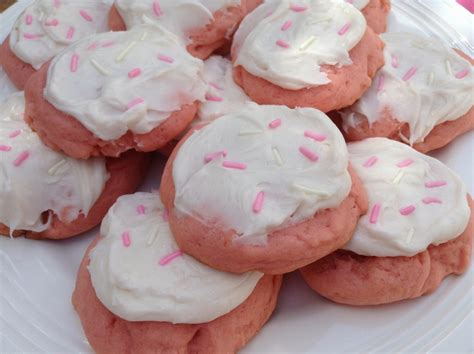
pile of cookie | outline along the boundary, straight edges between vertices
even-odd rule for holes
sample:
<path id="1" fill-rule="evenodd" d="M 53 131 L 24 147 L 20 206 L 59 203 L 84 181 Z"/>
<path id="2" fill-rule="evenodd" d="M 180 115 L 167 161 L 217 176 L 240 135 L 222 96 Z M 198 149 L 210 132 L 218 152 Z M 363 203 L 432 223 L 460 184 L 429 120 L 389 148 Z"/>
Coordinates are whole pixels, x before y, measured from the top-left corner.
<path id="1" fill-rule="evenodd" d="M 462 180 L 444 164 L 423 153 L 442 147 L 474 127 L 472 59 L 436 39 L 405 33 L 384 33 L 391 3 L 387 0 L 114 0 L 36 0 L 19 18 L 0 50 L 0 64 L 19 90 L 0 105 L 0 233 L 12 237 L 23 236 L 34 239 L 62 239 L 79 235 L 101 224 L 100 233 L 88 249 L 79 270 L 72 300 L 91 346 L 98 353 L 230 353 L 241 349 L 262 327 L 275 309 L 284 273 L 299 270 L 311 289 L 334 302 L 351 305 L 377 305 L 414 298 L 433 292 L 447 275 L 463 273 L 470 265 L 473 231 L 472 201 Z M 148 170 L 152 151 L 168 156 L 159 192 L 136 192 Z"/>

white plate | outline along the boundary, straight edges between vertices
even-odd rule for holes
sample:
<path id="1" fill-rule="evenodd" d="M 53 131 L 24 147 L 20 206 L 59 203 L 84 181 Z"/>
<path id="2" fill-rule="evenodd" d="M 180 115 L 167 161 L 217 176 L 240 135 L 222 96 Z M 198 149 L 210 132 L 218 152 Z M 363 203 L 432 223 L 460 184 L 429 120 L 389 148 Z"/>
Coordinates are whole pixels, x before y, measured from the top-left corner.
<path id="1" fill-rule="evenodd" d="M 277 310 L 272 318 L 259 334 L 242 352 L 249 353 L 397 352 L 474 352 L 473 333 L 473 280 L 474 268 L 472 265 L 468 273 L 458 277 L 450 276 L 434 294 L 418 299 L 385 306 L 357 308 L 337 305 L 327 301 L 318 296 L 305 285 L 298 273 L 288 275 L 285 280 Z M 5 352 L 91 352 L 78 319 L 70 303 L 76 272 L 84 252 L 96 230 L 81 237 L 61 242 L 42 242 L 20 239 L 12 240 L 0 237 L 0 351 Z M 440 38 L 473 56 L 472 41 L 472 17 L 463 9 L 450 0 L 400 1 L 393 0 L 393 12 L 390 17 L 390 31 L 413 31 Z M 434 155 L 461 175 L 471 193 L 474 189 L 473 167 L 474 131 L 458 139 L 448 147 Z M 0 39 L 5 38 L 13 21 L 30 0 L 21 1 L 0 17 Z M 143 190 L 157 187 L 164 160 L 158 157 Z M 7 92 L 6 81 L 0 71 L 0 101 Z"/>

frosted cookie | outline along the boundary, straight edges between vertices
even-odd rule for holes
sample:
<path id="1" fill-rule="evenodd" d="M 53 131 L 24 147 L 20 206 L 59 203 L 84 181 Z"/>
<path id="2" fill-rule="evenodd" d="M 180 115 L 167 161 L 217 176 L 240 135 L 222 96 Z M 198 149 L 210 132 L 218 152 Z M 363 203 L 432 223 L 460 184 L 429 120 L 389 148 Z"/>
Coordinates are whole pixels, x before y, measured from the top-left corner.
<path id="1" fill-rule="evenodd" d="M 350 161 L 361 179 L 367 191 L 369 200 L 369 212 L 360 219 L 353 238 L 340 250 L 302 269 L 302 274 L 310 286 L 321 295 L 336 302 L 353 305 L 374 305 L 414 298 L 433 292 L 447 275 L 464 273 L 470 265 L 474 230 L 472 209 L 473 203 L 462 181 L 447 167 L 437 160 L 422 154 L 401 143 L 384 138 L 372 138 L 359 142 L 349 144 Z"/>
<path id="2" fill-rule="evenodd" d="M 139 193 L 121 197 L 111 209 L 102 223 L 100 235 L 87 250 L 79 271 L 73 297 L 73 304 L 81 319 L 84 331 L 95 353 L 235 353 L 255 335 L 268 319 L 275 308 L 282 277 L 266 275 L 256 272 L 250 272 L 238 275 L 214 270 L 182 252 L 174 240 L 165 215 L 165 210 L 157 194 Z"/>
<path id="3" fill-rule="evenodd" d="M 23 120 L 24 108 L 24 100 L 23 93 L 17 93 L 9 97 L 0 107 L 0 235 L 23 236 L 30 238 L 62 239 L 82 233 L 98 225 L 109 208 L 121 194 L 134 192 L 140 183 L 148 165 L 148 159 L 144 154 L 130 153 L 119 159 L 94 158 L 87 161 L 75 160 L 52 150 L 44 145 Z"/>
<path id="4" fill-rule="evenodd" d="M 217 269 L 238 273 L 253 270 L 274 274 L 289 272 L 324 256 L 346 243 L 352 234 L 359 217 L 366 209 L 365 193 L 356 175 L 349 170 L 347 147 L 340 132 L 326 115 L 314 109 L 290 109 L 284 106 L 261 106 L 249 104 L 243 110 L 222 117 L 187 135 L 177 146 L 166 165 L 160 189 L 163 202 L 170 214 L 170 225 L 177 242 L 183 250 L 205 263 Z"/>
<path id="5" fill-rule="evenodd" d="M 377 69 L 383 65 L 383 44 L 376 34 L 368 27 L 362 13 L 353 6 L 343 1 L 331 1 L 307 0 L 296 2 L 286 0 L 280 1 L 270 0 L 260 6 L 245 18 L 235 35 L 232 50 L 235 80 L 241 86 L 251 99 L 260 104 L 279 104 L 291 107 L 312 107 L 326 112 L 351 105 L 359 98 L 370 85 Z"/>
<path id="6" fill-rule="evenodd" d="M 230 45 L 233 34 L 244 17 L 262 2 L 262 0 L 161 0 L 157 1 L 151 0 L 116 0 L 110 12 L 109 19 L 109 25 L 112 30 L 123 30 L 130 29 L 138 24 L 149 23 L 156 23 L 163 26 L 178 36 L 191 54 L 202 59 L 209 57 L 214 51 L 224 46 Z"/>
<path id="7" fill-rule="evenodd" d="M 458 136 L 474 128 L 472 60 L 463 54 L 455 51 L 437 39 L 421 37 L 413 34 L 403 33 L 389 33 L 381 35 L 385 45 L 384 55 L 386 64 L 377 74 L 371 87 L 356 104 L 342 111 L 343 128 L 349 141 L 355 141 L 376 136 L 386 137 L 408 143 L 421 152 L 426 152 L 446 145 Z"/>
<path id="8" fill-rule="evenodd" d="M 367 21 L 367 25 L 373 29 L 375 33 L 380 33 L 385 32 L 387 24 L 387 18 L 391 8 L 390 0 L 342 0 L 351 4 L 361 11 Z"/>
<path id="9" fill-rule="evenodd" d="M 161 28 L 150 25 L 143 25 L 126 32 L 110 32 L 89 37 L 75 44 L 56 57 L 49 66 L 44 66 L 29 82 L 26 88 L 27 106 L 26 110 L 27 120 L 46 144 L 76 158 L 86 158 L 99 155 L 116 156 L 130 149 L 147 152 L 159 149 L 182 132 L 194 118 L 200 101 L 204 101 L 207 88 L 202 76 L 203 62 L 191 56 L 180 44 L 174 35 Z"/>
<path id="10" fill-rule="evenodd" d="M 68 46 L 81 39 L 92 34 L 108 30 L 107 17 L 110 7 L 111 0 L 36 0 L 33 4 L 27 7 L 17 20 L 10 34 L 0 48 L 0 64 L 18 89 L 23 89 L 28 79 L 44 64 Z"/>

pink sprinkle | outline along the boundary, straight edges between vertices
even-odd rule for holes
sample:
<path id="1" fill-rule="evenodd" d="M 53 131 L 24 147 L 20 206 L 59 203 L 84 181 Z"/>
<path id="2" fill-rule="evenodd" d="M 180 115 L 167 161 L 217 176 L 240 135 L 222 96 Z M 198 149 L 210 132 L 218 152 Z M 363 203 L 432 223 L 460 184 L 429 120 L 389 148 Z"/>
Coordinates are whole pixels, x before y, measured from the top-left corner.
<path id="1" fill-rule="evenodd" d="M 136 98 L 132 100 L 127 104 L 127 109 L 129 110 L 134 107 L 145 102 L 143 98 Z"/>
<path id="2" fill-rule="evenodd" d="M 347 23 L 338 31 L 338 35 L 342 36 L 342 35 L 346 34 L 346 32 L 350 29 L 351 25 L 350 21 L 349 23 Z"/>
<path id="3" fill-rule="evenodd" d="M 80 10 L 79 12 L 80 14 L 86 21 L 91 22 L 93 21 L 93 19 L 89 13 L 85 10 Z"/>
<path id="4" fill-rule="evenodd" d="M 409 206 L 402 208 L 399 211 L 401 215 L 405 216 L 409 215 L 415 211 L 416 207 L 413 205 L 409 205 Z"/>
<path id="5" fill-rule="evenodd" d="M 347 3 L 353 4 L 353 0 L 346 0 Z"/>
<path id="6" fill-rule="evenodd" d="M 122 234 L 122 242 L 124 247 L 128 247 L 132 244 L 131 243 L 130 233 L 127 231 Z"/>
<path id="7" fill-rule="evenodd" d="M 165 222 L 168 222 L 169 218 L 169 212 L 166 210 L 164 210 L 162 214 L 162 217 Z"/>
<path id="8" fill-rule="evenodd" d="M 469 74 L 469 70 L 467 69 L 465 69 L 461 71 L 456 74 L 455 76 L 457 79 L 461 79 L 465 77 Z"/>
<path id="9" fill-rule="evenodd" d="M 314 152 L 303 146 L 302 145 L 299 149 L 299 150 L 305 157 L 314 162 L 316 162 L 319 160 L 319 156 Z"/>
<path id="10" fill-rule="evenodd" d="M 25 22 L 27 25 L 31 25 L 33 21 L 33 19 L 32 15 L 27 15 L 25 21 Z"/>
<path id="11" fill-rule="evenodd" d="M 207 101 L 218 102 L 222 102 L 223 100 L 223 98 L 212 94 L 207 92 L 205 97 Z"/>
<path id="12" fill-rule="evenodd" d="M 280 40 L 277 40 L 276 44 L 281 47 L 284 48 L 288 48 L 291 46 L 288 43 L 283 40 L 279 39 Z"/>
<path id="13" fill-rule="evenodd" d="M 266 18 L 270 17 L 273 13 L 273 11 L 269 11 L 265 16 L 265 18 Z"/>
<path id="14" fill-rule="evenodd" d="M 223 167 L 233 169 L 245 170 L 247 167 L 248 166 L 244 163 L 234 162 L 228 161 L 224 161 L 222 165 Z"/>
<path id="15" fill-rule="evenodd" d="M 422 199 L 423 203 L 426 204 L 431 204 L 436 203 L 441 204 L 442 202 L 441 200 L 435 197 L 426 197 Z"/>
<path id="16" fill-rule="evenodd" d="M 282 121 L 282 120 L 278 118 L 279 119 L 276 119 L 270 122 L 268 126 L 269 126 L 269 128 L 273 129 L 277 128 L 281 125 Z"/>
<path id="17" fill-rule="evenodd" d="M 425 185 L 426 188 L 435 188 L 447 185 L 447 182 L 445 181 L 429 181 L 431 182 L 426 182 Z"/>
<path id="18" fill-rule="evenodd" d="M 54 7 L 59 8 L 61 4 L 60 0 L 54 0 Z"/>
<path id="19" fill-rule="evenodd" d="M 107 42 L 103 44 L 102 43 L 102 47 L 110 47 L 114 45 L 115 43 L 114 41 L 110 41 L 108 42 Z"/>
<path id="20" fill-rule="evenodd" d="M 57 19 L 51 19 L 53 20 L 49 20 L 45 22 L 45 25 L 48 26 L 58 26 L 59 22 Z"/>
<path id="21" fill-rule="evenodd" d="M 283 25 L 282 24 L 281 30 L 284 31 L 288 30 L 292 25 L 293 24 L 291 20 L 286 21 Z"/>
<path id="22" fill-rule="evenodd" d="M 295 12 L 303 12 L 307 10 L 307 7 L 302 5 L 299 5 L 291 4 L 290 7 L 291 10 Z"/>
<path id="23" fill-rule="evenodd" d="M 15 138 L 21 134 L 21 130 L 17 130 L 13 131 L 11 134 L 10 132 L 9 138 Z"/>
<path id="24" fill-rule="evenodd" d="M 146 209 L 144 205 L 138 205 L 137 208 L 137 213 L 138 215 L 142 215 L 146 214 Z"/>
<path id="25" fill-rule="evenodd" d="M 141 69 L 139 68 L 135 68 L 133 69 L 128 73 L 128 77 L 131 79 L 136 77 L 140 75 L 141 73 Z"/>
<path id="26" fill-rule="evenodd" d="M 320 134 L 315 132 L 309 131 L 305 131 L 304 134 L 304 136 L 312 139 L 319 142 L 325 141 L 327 138 L 327 136 L 323 134 Z"/>
<path id="27" fill-rule="evenodd" d="M 262 210 L 263 206 L 264 198 L 264 192 L 262 191 L 258 193 L 255 199 L 253 204 L 252 209 L 254 213 L 258 213 Z"/>
<path id="28" fill-rule="evenodd" d="M 221 156 L 224 157 L 228 156 L 227 155 L 227 151 L 225 150 L 221 150 L 223 151 L 219 151 L 212 153 L 208 154 L 205 156 L 204 161 L 206 164 L 217 158 Z"/>
<path id="29" fill-rule="evenodd" d="M 398 68 L 399 65 L 398 60 L 396 56 L 392 54 L 391 57 L 391 63 L 392 67 L 397 68 Z"/>
<path id="30" fill-rule="evenodd" d="M 402 168 L 406 167 L 411 165 L 414 161 L 410 159 L 407 159 L 403 161 L 398 163 L 397 166 L 397 167 Z"/>
<path id="31" fill-rule="evenodd" d="M 10 146 L 4 145 L 0 145 L 0 151 L 5 152 L 11 151 L 12 149 L 12 147 Z"/>
<path id="32" fill-rule="evenodd" d="M 163 15 L 163 13 L 161 9 L 160 5 L 158 1 L 154 1 L 153 4 L 153 10 L 156 16 L 158 16 L 158 17 Z"/>
<path id="33" fill-rule="evenodd" d="M 16 159 L 13 163 L 15 167 L 19 167 L 21 165 L 29 158 L 30 154 L 28 151 L 23 151 Z"/>
<path id="34" fill-rule="evenodd" d="M 98 44 L 99 43 L 95 42 L 91 44 L 87 49 L 88 50 L 95 50 L 97 48 Z"/>
<path id="35" fill-rule="evenodd" d="M 222 87 L 215 83 L 211 82 L 210 84 L 209 82 L 209 86 L 210 86 L 216 89 L 220 90 L 224 90 Z"/>
<path id="36" fill-rule="evenodd" d="M 24 33 L 24 35 L 23 35 L 25 39 L 31 39 L 31 40 L 40 38 L 40 36 L 38 34 Z"/>
<path id="37" fill-rule="evenodd" d="M 404 76 L 403 79 L 405 81 L 407 81 L 411 79 L 416 73 L 417 72 L 417 68 L 415 67 L 411 67 Z"/>
<path id="38" fill-rule="evenodd" d="M 158 59 L 164 62 L 171 63 L 175 62 L 173 61 L 175 60 L 171 57 L 164 55 L 160 55 L 162 54 L 158 55 Z"/>
<path id="39" fill-rule="evenodd" d="M 383 90 L 384 86 L 384 84 L 385 78 L 383 74 L 381 74 L 379 78 L 378 85 L 377 89 L 379 92 Z"/>
<path id="40" fill-rule="evenodd" d="M 70 27 L 69 28 L 67 34 L 67 39 L 71 40 L 73 37 L 75 32 L 75 28 L 72 26 Z"/>
<path id="41" fill-rule="evenodd" d="M 176 251 L 167 255 L 160 260 L 159 263 L 161 266 L 165 266 L 166 265 L 176 258 L 182 256 L 183 254 L 183 252 L 179 250 L 180 251 Z"/>
<path id="42" fill-rule="evenodd" d="M 70 67 L 70 71 L 72 72 L 76 72 L 78 68 L 79 56 L 76 54 L 74 54 L 71 59 Z"/>
<path id="43" fill-rule="evenodd" d="M 369 220 L 371 224 L 376 224 L 378 220 L 379 215 L 380 213 L 381 205 L 382 204 L 378 203 L 374 205 L 371 212 L 370 218 Z"/>
<path id="44" fill-rule="evenodd" d="M 373 156 L 369 158 L 363 165 L 363 167 L 367 167 L 365 168 L 372 167 L 378 160 L 379 159 L 375 156 Z"/>

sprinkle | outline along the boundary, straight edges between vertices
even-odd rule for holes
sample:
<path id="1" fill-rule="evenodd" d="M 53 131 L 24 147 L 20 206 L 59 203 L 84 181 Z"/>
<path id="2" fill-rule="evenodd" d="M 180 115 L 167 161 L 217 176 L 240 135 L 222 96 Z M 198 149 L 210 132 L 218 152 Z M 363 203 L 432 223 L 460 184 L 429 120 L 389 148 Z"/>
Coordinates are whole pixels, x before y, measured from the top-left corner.
<path id="1" fill-rule="evenodd" d="M 169 218 L 169 212 L 166 210 L 164 210 L 162 214 L 162 219 L 166 222 L 168 222 Z"/>
<path id="2" fill-rule="evenodd" d="M 67 39 L 71 40 L 73 37 L 75 32 L 75 28 L 72 26 L 70 27 L 69 28 L 67 34 Z"/>
<path id="3" fill-rule="evenodd" d="M 376 224 L 378 220 L 379 215 L 381 207 L 381 204 L 378 203 L 374 205 L 371 212 L 370 218 L 369 220 L 371 224 Z"/>
<path id="4" fill-rule="evenodd" d="M 318 155 L 314 152 L 303 146 L 302 145 L 299 149 L 299 150 L 305 157 L 314 162 L 317 162 L 319 159 Z"/>
<path id="5" fill-rule="evenodd" d="M 204 161 L 206 164 L 221 156 L 224 157 L 228 156 L 227 155 L 227 151 L 225 150 L 221 150 L 223 151 L 219 151 L 212 153 L 208 154 L 204 157 Z"/>
<path id="6" fill-rule="evenodd" d="M 256 213 L 260 213 L 263 207 L 264 197 L 265 196 L 263 191 L 262 191 L 258 193 L 253 203 L 252 208 L 253 212 Z"/>
<path id="7" fill-rule="evenodd" d="M 446 70 L 449 75 L 452 75 L 452 71 L 451 62 L 449 60 L 445 60 L 445 66 Z"/>
<path id="8" fill-rule="evenodd" d="M 91 59 L 91 62 L 94 67 L 101 73 L 106 76 L 110 74 L 109 73 L 107 69 L 102 66 L 99 62 L 94 59 Z"/>
<path id="9" fill-rule="evenodd" d="M 391 63 L 392 67 L 397 68 L 398 68 L 399 65 L 397 57 L 393 54 L 391 56 Z"/>
<path id="10" fill-rule="evenodd" d="M 209 82 L 209 86 L 210 86 L 216 89 L 220 90 L 224 90 L 222 87 L 215 83 L 211 82 L 210 84 Z"/>
<path id="11" fill-rule="evenodd" d="M 25 39 L 29 39 L 31 40 L 40 38 L 40 35 L 36 34 L 27 33 L 23 33 L 25 34 L 23 35 Z"/>
<path id="12" fill-rule="evenodd" d="M 97 48 L 98 44 L 99 43 L 95 42 L 91 44 L 87 49 L 87 50 L 92 51 L 90 50 L 95 50 Z"/>
<path id="13" fill-rule="evenodd" d="M 401 215 L 405 216 L 409 215 L 415 211 L 416 207 L 414 205 L 410 205 L 400 209 L 399 211 Z"/>
<path id="14" fill-rule="evenodd" d="M 135 68 L 133 69 L 128 73 L 128 77 L 131 79 L 136 77 L 140 75 L 141 75 L 141 69 L 139 68 Z"/>
<path id="15" fill-rule="evenodd" d="M 430 182 L 426 182 L 425 185 L 426 188 L 435 188 L 447 185 L 447 182 L 445 181 L 428 181 Z"/>
<path id="16" fill-rule="evenodd" d="M 122 242 L 124 247 L 128 247 L 132 244 L 131 243 L 130 233 L 127 231 L 122 234 Z"/>
<path id="17" fill-rule="evenodd" d="M 270 122 L 268 126 L 270 127 L 268 128 L 274 129 L 278 128 L 281 125 L 282 121 L 282 120 L 278 118 L 279 119 L 276 119 Z"/>
<path id="18" fill-rule="evenodd" d="M 150 234 L 150 235 L 146 243 L 148 245 L 146 246 L 151 246 L 154 242 L 156 240 L 157 234 L 155 231 L 154 233 Z"/>
<path id="19" fill-rule="evenodd" d="M 393 178 L 392 184 L 396 185 L 399 184 L 403 177 L 405 173 L 404 172 L 400 170 L 394 179 Z"/>
<path id="20" fill-rule="evenodd" d="M 159 263 L 161 266 L 165 266 L 166 265 L 176 258 L 182 256 L 184 252 L 180 251 L 176 251 L 172 253 L 171 253 L 164 257 L 159 261 Z"/>
<path id="21" fill-rule="evenodd" d="M 15 138 L 21 134 L 21 130 L 17 130 L 13 131 L 13 132 L 9 134 L 9 138 Z"/>
<path id="22" fill-rule="evenodd" d="M 403 77 L 403 81 L 407 81 L 411 79 L 416 73 L 418 69 L 415 67 L 411 67 L 406 73 Z"/>
<path id="23" fill-rule="evenodd" d="M 431 85 L 434 81 L 434 77 L 435 77 L 433 72 L 430 72 L 428 79 L 428 85 Z"/>
<path id="24" fill-rule="evenodd" d="M 263 131 L 255 130 L 257 131 L 243 131 L 239 132 L 238 136 L 247 136 L 258 135 L 263 133 Z"/>
<path id="25" fill-rule="evenodd" d="M 160 5 L 158 1 L 154 1 L 153 4 L 153 12 L 154 12 L 157 17 L 158 15 L 158 17 L 163 15 L 163 13 L 161 9 Z"/>
<path id="26" fill-rule="evenodd" d="M 79 12 L 80 14 L 86 21 L 91 22 L 93 21 L 93 19 L 89 13 L 85 10 L 80 10 Z"/>
<path id="27" fill-rule="evenodd" d="M 284 48 L 288 48 L 291 46 L 288 43 L 283 40 L 280 39 L 276 41 L 276 44 L 281 47 Z"/>
<path id="28" fill-rule="evenodd" d="M 29 158 L 30 154 L 28 151 L 23 151 L 16 159 L 13 163 L 15 167 L 19 167 L 21 165 Z"/>
<path id="29" fill-rule="evenodd" d="M 273 152 L 274 159 L 279 166 L 282 166 L 284 163 L 278 148 L 277 147 L 273 147 L 272 150 L 272 154 Z"/>
<path id="30" fill-rule="evenodd" d="M 52 176 L 56 175 L 59 170 L 67 161 L 64 159 L 62 159 L 54 165 L 48 170 L 48 174 Z"/>
<path id="31" fill-rule="evenodd" d="M 54 6 L 55 8 L 59 8 L 61 4 L 60 0 L 54 0 Z"/>
<path id="32" fill-rule="evenodd" d="M 305 50 L 315 41 L 316 37 L 315 36 L 311 36 L 300 46 L 299 50 L 301 51 Z"/>
<path id="33" fill-rule="evenodd" d="M 45 22 L 45 25 L 48 26 L 57 26 L 59 25 L 59 21 L 56 19 L 51 19 L 53 20 L 49 20 Z"/>
<path id="34" fill-rule="evenodd" d="M 129 110 L 136 106 L 145 102 L 143 98 L 139 98 L 139 97 L 130 101 L 127 105 L 127 109 Z"/>
<path id="35" fill-rule="evenodd" d="M 146 31 L 144 31 L 140 39 L 140 41 L 145 41 L 148 36 L 148 32 Z"/>
<path id="36" fill-rule="evenodd" d="M 423 203 L 426 204 L 431 204 L 435 203 L 440 204 L 443 202 L 441 200 L 435 197 L 426 197 L 422 199 Z"/>
<path id="37" fill-rule="evenodd" d="M 286 21 L 283 25 L 282 24 L 281 30 L 284 31 L 288 30 L 292 25 L 293 24 L 291 20 Z"/>
<path id="38" fill-rule="evenodd" d="M 377 89 L 379 92 L 383 90 L 384 86 L 384 84 L 385 78 L 383 74 L 381 74 L 379 78 L 378 85 Z"/>
<path id="39" fill-rule="evenodd" d="M 78 68 L 79 56 L 76 54 L 74 54 L 71 59 L 70 67 L 70 71 L 72 72 L 76 72 Z"/>
<path id="40" fill-rule="evenodd" d="M 33 19 L 32 15 L 27 15 L 25 21 L 26 25 L 31 25 L 33 21 Z"/>
<path id="41" fill-rule="evenodd" d="M 311 188 L 301 185 L 297 184 L 293 184 L 293 188 L 294 187 L 308 194 L 314 194 L 319 195 L 323 197 L 327 197 L 330 195 L 326 192 L 325 192 Z"/>
<path id="42" fill-rule="evenodd" d="M 3 152 L 7 152 L 12 150 L 12 147 L 7 145 L 0 145 L 0 151 Z"/>
<path id="43" fill-rule="evenodd" d="M 407 160 L 402 161 L 397 164 L 397 167 L 402 168 L 406 167 L 411 165 L 414 161 L 410 159 L 405 159 Z"/>
<path id="44" fill-rule="evenodd" d="M 299 5 L 291 4 L 290 7 L 291 10 L 295 12 L 303 12 L 307 10 L 307 7 L 302 5 Z"/>
<path id="45" fill-rule="evenodd" d="M 244 163 L 234 162 L 228 161 L 224 161 L 222 165 L 223 167 L 233 169 L 245 170 L 247 167 L 248 166 Z"/>
<path id="46" fill-rule="evenodd" d="M 375 156 L 370 157 L 368 160 L 367 160 L 364 162 L 363 167 L 367 167 L 365 168 L 372 167 L 378 160 L 379 159 Z"/>
<path id="47" fill-rule="evenodd" d="M 132 41 L 116 58 L 116 62 L 120 62 L 123 61 L 128 54 L 137 44 L 137 42 L 136 41 Z"/>
<path id="48" fill-rule="evenodd" d="M 465 77 L 469 74 L 469 70 L 468 69 L 464 69 L 464 70 L 458 72 L 455 76 L 457 79 L 461 79 Z"/>
<path id="49" fill-rule="evenodd" d="M 45 17 L 45 13 L 42 11 L 41 10 L 38 16 L 38 21 L 41 21 L 39 22 L 43 21 L 44 17 Z"/>
<path id="50" fill-rule="evenodd" d="M 140 204 L 139 206 L 138 204 L 136 211 L 137 209 L 137 214 L 140 215 L 145 215 L 146 213 L 146 209 L 144 205 Z"/>
<path id="51" fill-rule="evenodd" d="M 158 54 L 158 59 L 161 61 L 169 63 L 173 63 L 174 61 L 175 60 L 171 57 L 164 55 L 160 54 L 159 56 Z"/>
<path id="52" fill-rule="evenodd" d="M 351 25 L 350 21 L 349 23 L 347 23 L 338 31 L 338 35 L 342 36 L 342 35 L 346 34 L 346 32 L 350 29 Z"/>
<path id="53" fill-rule="evenodd" d="M 101 45 L 103 48 L 110 47 L 114 45 L 116 43 L 113 41 L 109 41 Z"/>
<path id="54" fill-rule="evenodd" d="M 408 245 L 411 241 L 415 232 L 415 229 L 414 228 L 410 228 L 410 229 L 408 233 L 407 237 L 405 241 Z"/>
<path id="55" fill-rule="evenodd" d="M 216 102 L 222 102 L 223 100 L 223 98 L 212 94 L 210 93 L 206 93 L 205 97 L 207 101 Z"/>
<path id="56" fill-rule="evenodd" d="M 325 141 L 327 138 L 327 136 L 323 134 L 320 134 L 315 132 L 309 131 L 305 131 L 304 134 L 304 136 L 312 139 L 319 142 Z"/>

